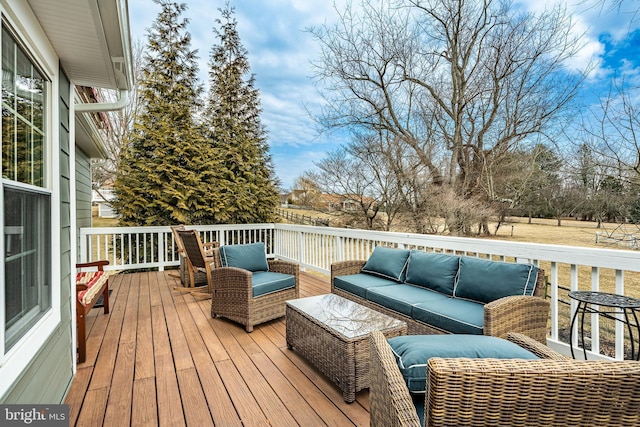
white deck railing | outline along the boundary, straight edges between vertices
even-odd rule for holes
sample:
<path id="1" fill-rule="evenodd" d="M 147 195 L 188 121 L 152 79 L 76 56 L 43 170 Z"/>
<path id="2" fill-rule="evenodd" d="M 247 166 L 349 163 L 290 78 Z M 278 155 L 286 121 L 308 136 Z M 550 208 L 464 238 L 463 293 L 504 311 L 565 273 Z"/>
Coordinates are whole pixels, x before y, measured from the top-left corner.
<path id="1" fill-rule="evenodd" d="M 192 227 L 200 230 L 204 241 L 218 241 L 222 244 L 247 243 L 259 241 L 265 242 L 268 255 L 297 262 L 302 268 L 329 274 L 331 262 L 355 259 L 367 259 L 374 247 L 380 245 L 460 254 L 514 262 L 530 262 L 544 269 L 549 283 L 547 295 L 551 303 L 551 309 L 549 345 L 565 354 L 569 354 L 568 337 L 570 314 L 574 312 L 577 303 L 568 299 L 567 290 L 596 290 L 640 297 L 640 252 L 633 251 L 513 242 L 490 239 L 464 238 L 430 235 L 277 224 L 254 224 L 250 225 L 218 225 Z M 178 266 L 179 262 L 170 227 L 124 227 L 120 228 L 83 228 L 80 232 L 80 254 L 82 262 L 108 258 L 110 270 L 123 270 L 156 268 L 162 270 Z M 601 336 L 613 336 L 614 353 L 607 355 L 615 359 L 623 359 L 626 328 L 621 322 L 601 322 L 599 316 L 592 314 L 589 321 L 593 327 L 590 357 L 602 357 Z M 574 346 L 577 347 L 577 333 L 574 333 Z"/>

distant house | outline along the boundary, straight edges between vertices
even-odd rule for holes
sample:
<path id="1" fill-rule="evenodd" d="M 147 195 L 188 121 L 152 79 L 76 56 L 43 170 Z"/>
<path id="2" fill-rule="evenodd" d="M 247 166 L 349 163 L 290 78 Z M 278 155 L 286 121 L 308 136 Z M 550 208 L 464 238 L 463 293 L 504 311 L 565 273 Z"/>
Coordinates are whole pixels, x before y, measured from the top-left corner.
<path id="1" fill-rule="evenodd" d="M 101 218 L 117 218 L 118 216 L 117 212 L 115 211 L 110 202 L 116 198 L 115 190 L 111 188 L 101 188 L 101 189 L 92 191 L 92 204 L 98 207 L 98 216 Z"/>
<path id="2" fill-rule="evenodd" d="M 2 51 L 2 188 L 0 192 L 0 216 L 4 237 L 0 242 L 4 270 L 0 277 L 0 291 L 3 313 L 0 320 L 0 403 L 62 403 L 76 371 L 75 280 L 79 227 L 91 226 L 91 159 L 103 158 L 107 153 L 100 135 L 102 112 L 121 108 L 125 105 L 132 82 L 130 38 L 126 0 L 0 0 Z M 118 90 L 119 100 L 109 104 L 95 103 L 93 87 Z"/>
<path id="3" fill-rule="evenodd" d="M 323 193 L 319 199 L 319 209 L 326 211 L 331 211 L 336 212 L 340 211 L 345 212 L 354 212 L 360 210 L 361 208 L 361 198 L 353 195 L 337 194 L 325 194 Z M 368 203 L 374 203 L 374 199 L 365 196 L 362 200 Z"/>

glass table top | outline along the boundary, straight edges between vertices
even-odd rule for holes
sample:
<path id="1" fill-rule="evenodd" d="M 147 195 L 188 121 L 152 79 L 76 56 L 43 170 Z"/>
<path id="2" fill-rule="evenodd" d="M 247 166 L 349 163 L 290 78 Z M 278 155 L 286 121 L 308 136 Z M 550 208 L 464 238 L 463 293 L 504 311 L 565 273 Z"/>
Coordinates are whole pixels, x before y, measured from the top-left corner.
<path id="1" fill-rule="evenodd" d="M 286 301 L 288 305 L 294 308 L 346 337 L 350 339 L 357 338 L 364 335 L 368 335 L 373 330 L 385 330 L 405 326 L 405 322 L 396 319 L 363 306 L 347 299 L 334 294 L 322 295 Z"/>

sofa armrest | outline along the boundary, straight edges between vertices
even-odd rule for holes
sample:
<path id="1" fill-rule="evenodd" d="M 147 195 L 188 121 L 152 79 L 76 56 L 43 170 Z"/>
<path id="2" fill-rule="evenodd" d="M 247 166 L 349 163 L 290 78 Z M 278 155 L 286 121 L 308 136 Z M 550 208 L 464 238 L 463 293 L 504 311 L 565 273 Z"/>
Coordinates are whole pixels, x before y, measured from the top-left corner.
<path id="1" fill-rule="evenodd" d="M 348 261 L 341 261 L 335 262 L 331 264 L 331 286 L 332 292 L 334 285 L 334 279 L 336 276 L 340 276 L 360 273 L 362 269 L 366 263 L 366 260 L 352 260 Z"/>
<path id="2" fill-rule="evenodd" d="M 511 332 L 507 334 L 506 339 L 533 353 L 537 356 L 543 359 L 567 360 L 568 358 L 543 344 L 529 337 L 522 334 Z"/>
<path id="3" fill-rule="evenodd" d="M 428 361 L 427 387 L 428 391 L 425 406 L 425 426 L 445 426 L 468 425 L 473 421 L 477 425 L 504 426 L 522 425 L 530 426 L 547 425 L 564 426 L 568 425 L 583 426 L 623 426 L 640 424 L 640 411 L 630 409 L 636 407 L 638 384 L 640 380 L 640 363 L 633 361 L 600 361 L 548 360 L 434 358 Z"/>
<path id="4" fill-rule="evenodd" d="M 395 358 L 387 341 L 382 332 L 373 330 L 370 335 L 370 390 L 369 394 L 370 414 L 370 427 L 382 426 L 387 427 L 391 426 L 416 427 L 421 425 L 414 405 L 403 377 L 399 369 Z"/>
<path id="5" fill-rule="evenodd" d="M 547 324 L 550 312 L 550 302 L 540 297 L 532 296 L 507 296 L 484 305 L 484 335 L 506 338 L 507 333 L 512 332 L 520 333 L 532 338 L 544 344 L 546 343 L 547 329 Z"/>

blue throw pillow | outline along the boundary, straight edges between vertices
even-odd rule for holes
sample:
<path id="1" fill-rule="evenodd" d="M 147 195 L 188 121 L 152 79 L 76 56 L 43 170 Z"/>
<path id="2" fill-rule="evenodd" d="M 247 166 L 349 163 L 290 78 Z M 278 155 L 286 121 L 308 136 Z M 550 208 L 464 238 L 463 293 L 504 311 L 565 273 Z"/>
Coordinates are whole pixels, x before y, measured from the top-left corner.
<path id="1" fill-rule="evenodd" d="M 524 295 L 529 296 L 533 294 L 535 289 L 538 268 L 530 264 L 523 264 L 494 261 L 472 257 L 461 257 L 457 283 L 454 292 L 455 297 L 467 299 L 483 303 L 487 303 L 506 296 Z"/>
<path id="2" fill-rule="evenodd" d="M 410 252 L 409 250 L 402 249 L 388 248 L 381 246 L 377 246 L 362 269 L 361 272 L 372 274 L 394 280 L 400 282 L 402 281 L 404 272 Z"/>
<path id="3" fill-rule="evenodd" d="M 413 393 L 426 393 L 427 362 L 432 357 L 459 358 L 486 358 L 509 359 L 539 359 L 536 355 L 510 341 L 492 336 L 456 334 L 452 335 L 408 335 L 391 338 L 387 341 L 391 347 L 399 367 L 407 384 L 409 391 Z"/>
<path id="4" fill-rule="evenodd" d="M 229 267 L 235 267 L 244 269 L 252 272 L 261 271 L 268 271 L 268 265 L 264 243 L 258 242 L 260 243 L 232 245 L 222 245 L 219 250 L 222 266 Z"/>
<path id="5" fill-rule="evenodd" d="M 455 280 L 459 265 L 460 256 L 438 253 L 434 253 L 412 250 L 408 262 L 406 277 L 406 283 L 428 288 L 430 289 L 450 296 L 453 295 Z"/>

